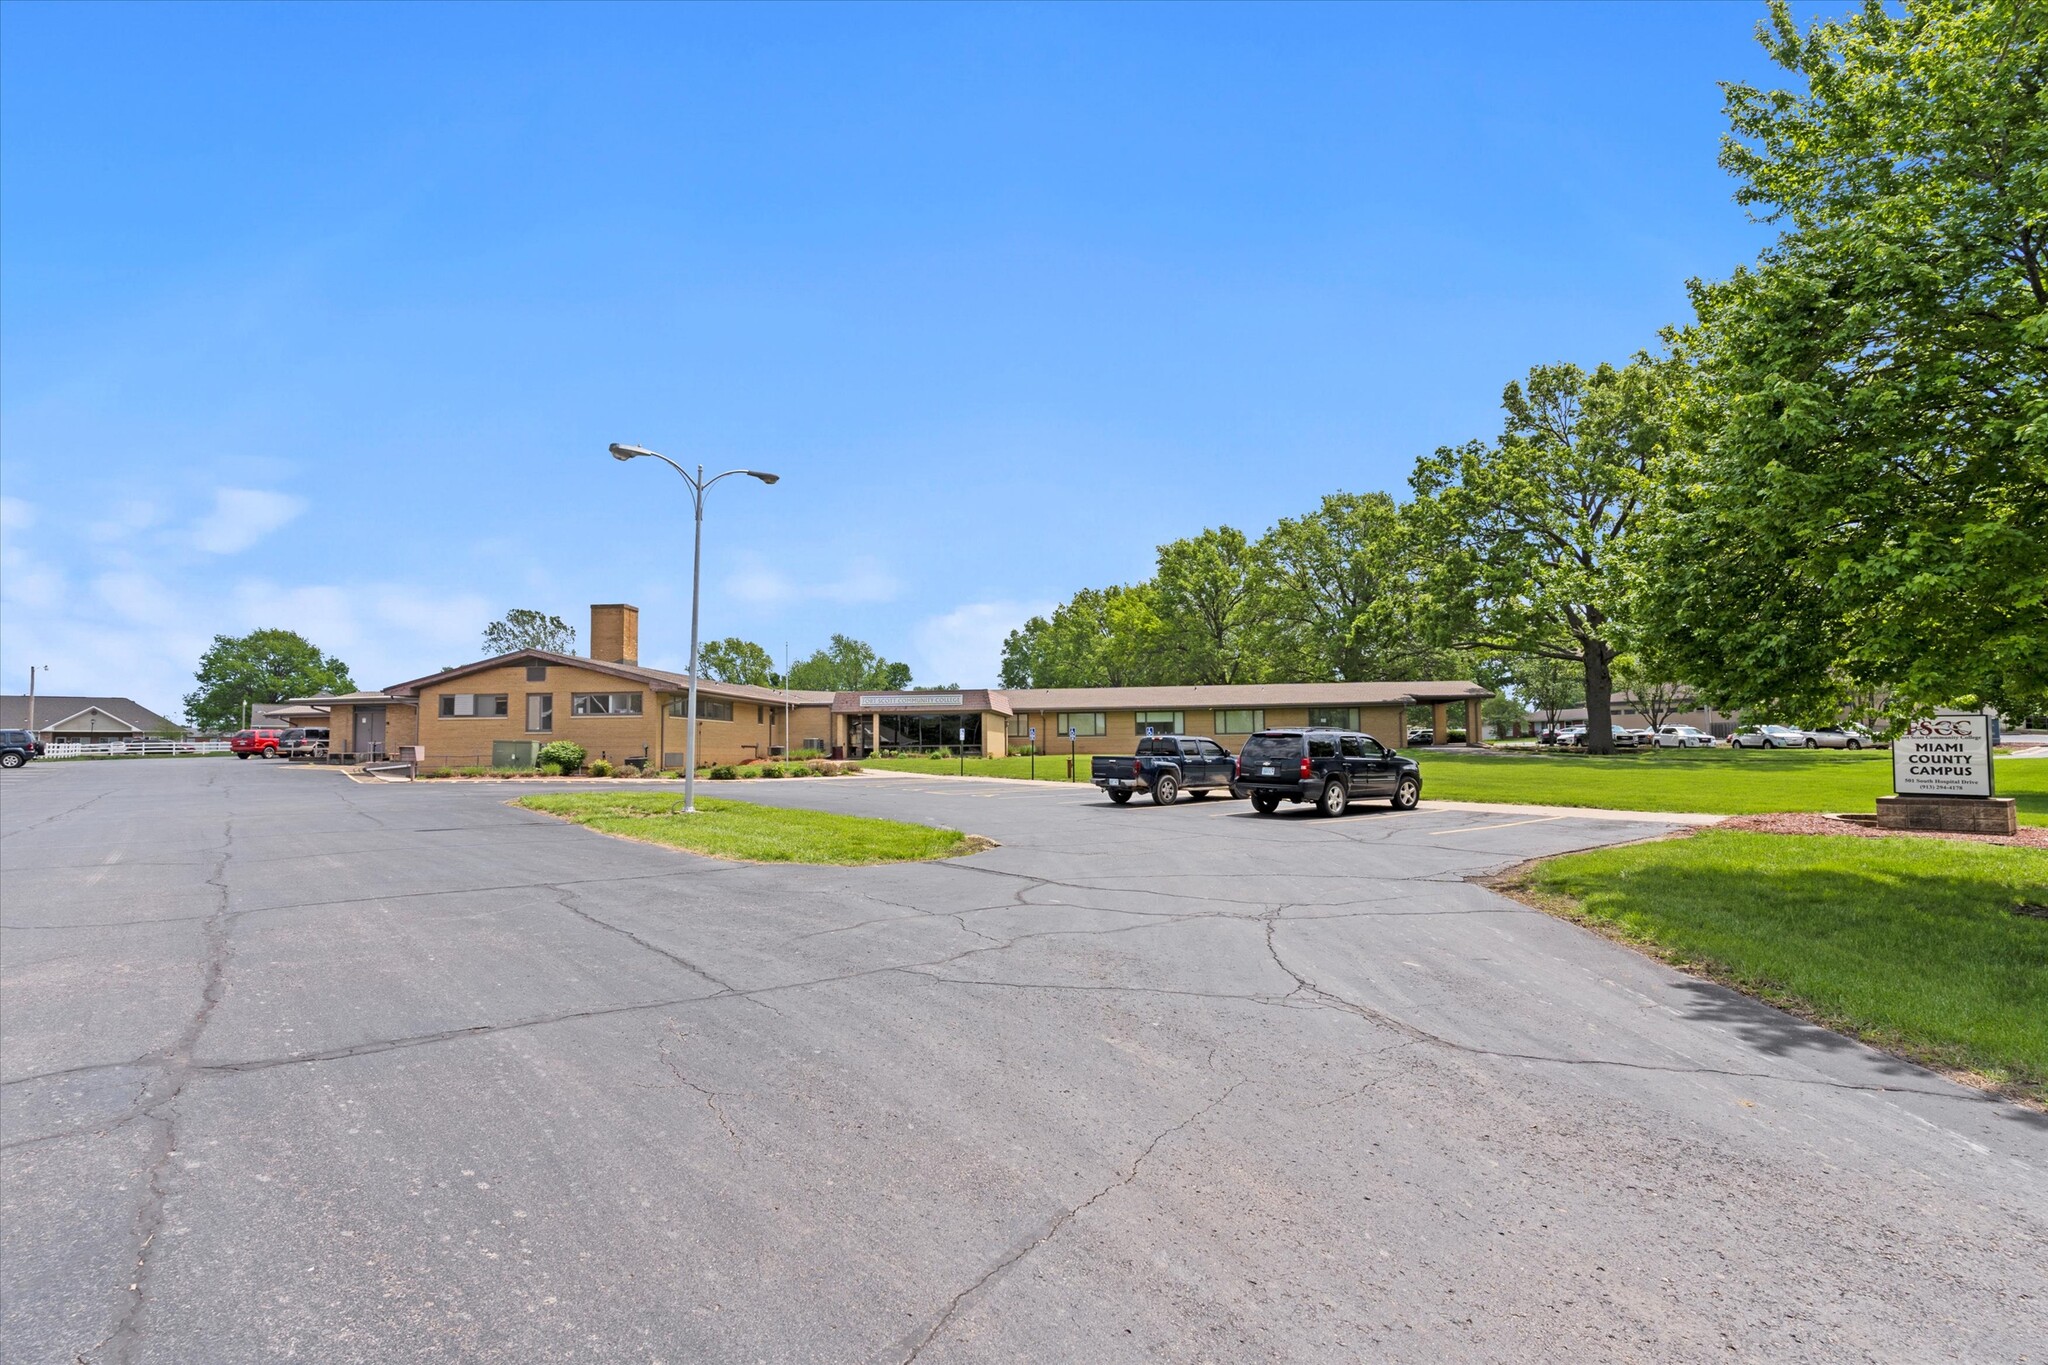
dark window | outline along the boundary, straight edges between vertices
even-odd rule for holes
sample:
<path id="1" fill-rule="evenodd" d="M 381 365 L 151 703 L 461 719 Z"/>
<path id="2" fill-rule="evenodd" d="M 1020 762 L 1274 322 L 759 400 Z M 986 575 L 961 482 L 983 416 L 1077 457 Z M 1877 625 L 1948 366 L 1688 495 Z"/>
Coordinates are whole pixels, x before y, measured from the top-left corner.
<path id="1" fill-rule="evenodd" d="M 642 692 L 627 693 L 596 693 L 572 694 L 572 715 L 583 716 L 622 716 L 642 714 Z"/>
<path id="2" fill-rule="evenodd" d="M 1338 756 L 1337 737 L 1330 735 L 1318 734 L 1308 736 L 1308 756 L 1313 759 L 1318 758 L 1334 758 Z"/>
<path id="3" fill-rule="evenodd" d="M 1308 725 L 1319 727 L 1327 727 L 1344 730 L 1356 730 L 1358 723 L 1358 708 L 1326 708 L 1310 708 L 1308 712 Z"/>
<path id="4" fill-rule="evenodd" d="M 1230 757 L 1229 752 L 1220 745 L 1212 741 L 1203 740 L 1198 743 L 1201 755 L 1207 758 L 1225 758 Z"/>
<path id="5" fill-rule="evenodd" d="M 1340 738 L 1344 755 L 1348 758 L 1377 758 L 1383 752 L 1380 745 L 1370 737 L 1361 735 L 1347 735 Z"/>
<path id="6" fill-rule="evenodd" d="M 722 701 L 700 695 L 697 702 L 699 720 L 731 721 L 733 717 L 733 704 L 729 701 Z M 686 696 L 670 702 L 667 707 L 668 715 L 678 718 L 688 718 L 688 698 Z"/>
<path id="7" fill-rule="evenodd" d="M 509 694 L 444 694 L 439 695 L 439 715 L 444 718 L 497 717 L 508 715 Z"/>
<path id="8" fill-rule="evenodd" d="M 528 664 L 526 668 L 526 682 L 541 682 L 547 679 L 548 667 L 544 664 Z"/>
<path id="9" fill-rule="evenodd" d="M 1248 769 L 1257 764 L 1292 763 L 1301 757 L 1303 750 L 1302 735 L 1290 733 L 1253 735 L 1245 744 L 1239 759 Z"/>

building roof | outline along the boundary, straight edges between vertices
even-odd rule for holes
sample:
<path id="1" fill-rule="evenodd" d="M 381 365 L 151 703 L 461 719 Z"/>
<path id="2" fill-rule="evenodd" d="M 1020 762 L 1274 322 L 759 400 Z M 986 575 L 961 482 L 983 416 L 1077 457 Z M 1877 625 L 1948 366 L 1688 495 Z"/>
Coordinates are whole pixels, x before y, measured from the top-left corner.
<path id="1" fill-rule="evenodd" d="M 288 699 L 289 703 L 318 707 L 330 707 L 334 705 L 417 704 L 417 697 L 408 695 L 395 695 L 389 692 L 359 691 L 343 694 L 326 694 Z"/>
<path id="2" fill-rule="evenodd" d="M 387 687 L 386 692 L 415 700 L 419 691 L 478 671 L 520 662 L 533 662 L 577 668 L 639 682 L 661 692 L 687 692 L 690 680 L 688 674 L 527 648 Z M 807 705 L 830 705 L 836 696 L 833 692 L 800 690 L 786 692 L 780 689 L 716 681 L 708 678 L 698 681 L 700 694 L 759 703 Z"/>
<path id="3" fill-rule="evenodd" d="M 1011 689 L 1002 693 L 1015 711 L 1218 708 L 1249 709 L 1266 707 L 1403 705 L 1491 698 L 1492 692 L 1468 680 L 1397 681 L 1027 689 Z"/>
<path id="4" fill-rule="evenodd" d="M 94 709 L 138 733 L 147 733 L 171 724 L 167 718 L 125 697 L 94 697 L 39 694 L 35 700 L 36 727 L 39 732 L 51 729 L 56 723 Z M 0 696 L 0 728 L 25 729 L 28 725 L 28 696 L 22 695 Z"/>
<path id="5" fill-rule="evenodd" d="M 1009 695 L 1003 692 L 984 689 L 932 690 L 848 692 L 828 694 L 834 714 L 862 714 L 878 712 L 913 714 L 923 711 L 993 712 L 1006 715 L 1013 714 Z"/>

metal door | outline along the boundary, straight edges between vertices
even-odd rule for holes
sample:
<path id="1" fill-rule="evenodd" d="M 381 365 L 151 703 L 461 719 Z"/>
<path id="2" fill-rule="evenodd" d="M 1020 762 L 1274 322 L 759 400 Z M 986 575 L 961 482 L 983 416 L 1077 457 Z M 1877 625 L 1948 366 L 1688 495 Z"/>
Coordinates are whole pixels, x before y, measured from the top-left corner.
<path id="1" fill-rule="evenodd" d="M 1347 735 L 1340 738 L 1346 766 L 1351 775 L 1352 790 L 1356 793 L 1391 793 L 1394 785 L 1394 766 L 1379 743 L 1368 735 Z"/>
<path id="2" fill-rule="evenodd" d="M 352 753 L 380 757 L 384 755 L 386 732 L 386 709 L 380 706 L 354 708 L 354 731 Z"/>

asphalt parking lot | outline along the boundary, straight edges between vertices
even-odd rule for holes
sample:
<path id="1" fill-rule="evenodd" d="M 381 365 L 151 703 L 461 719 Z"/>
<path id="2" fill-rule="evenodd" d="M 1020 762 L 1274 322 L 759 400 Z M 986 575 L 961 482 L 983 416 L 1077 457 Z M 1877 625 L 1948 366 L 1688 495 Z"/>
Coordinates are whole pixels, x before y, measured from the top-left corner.
<path id="1" fill-rule="evenodd" d="M 0 1355 L 11 1362 L 472 1361 L 2015 1361 L 2048 1357 L 2048 1128 L 2043 1119 L 1686 977 L 1467 881 L 1527 857 L 1660 833 L 1654 824 L 1451 810 L 1255 817 L 1241 801 L 1113 808 L 1091 789 L 902 777 L 752 784 L 719 794 L 954 825 L 1001 845 L 959 862 L 861 869 L 736 866 L 607 838 L 507 806 L 502 784 L 357 785 L 334 773 L 198 759 L 35 765 L 0 779 L 0 1157 Z"/>

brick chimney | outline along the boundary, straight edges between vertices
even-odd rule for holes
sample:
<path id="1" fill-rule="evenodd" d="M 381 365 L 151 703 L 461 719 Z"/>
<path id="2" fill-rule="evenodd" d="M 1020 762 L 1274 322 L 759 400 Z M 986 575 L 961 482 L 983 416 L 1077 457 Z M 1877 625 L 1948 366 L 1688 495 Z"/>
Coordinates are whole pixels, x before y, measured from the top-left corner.
<path id="1" fill-rule="evenodd" d="M 638 608 L 625 604 L 595 604 L 591 607 L 590 656 L 594 661 L 632 665 L 637 665 L 638 635 Z"/>

